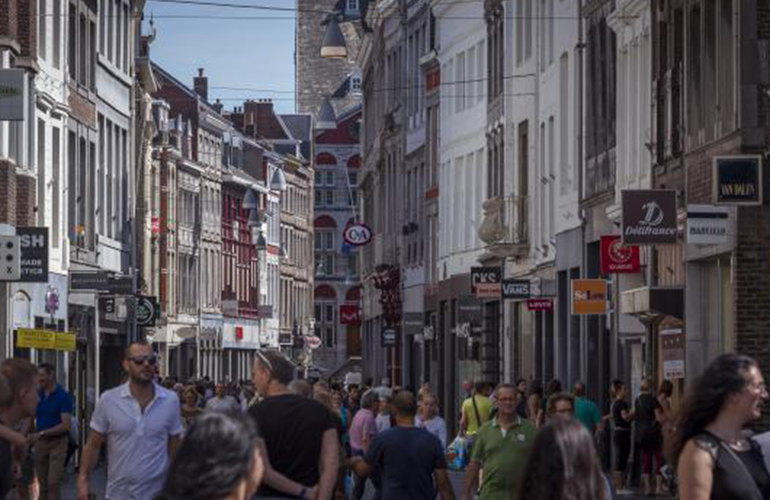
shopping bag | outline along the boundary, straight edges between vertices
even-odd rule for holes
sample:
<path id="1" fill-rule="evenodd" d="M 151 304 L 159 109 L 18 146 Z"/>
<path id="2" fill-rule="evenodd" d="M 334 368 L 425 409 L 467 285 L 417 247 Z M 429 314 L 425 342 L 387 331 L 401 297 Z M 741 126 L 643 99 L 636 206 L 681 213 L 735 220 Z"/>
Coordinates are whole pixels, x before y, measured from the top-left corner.
<path id="1" fill-rule="evenodd" d="M 449 468 L 456 471 L 463 470 L 469 462 L 469 448 L 467 439 L 463 436 L 458 435 L 447 448 L 447 463 Z"/>

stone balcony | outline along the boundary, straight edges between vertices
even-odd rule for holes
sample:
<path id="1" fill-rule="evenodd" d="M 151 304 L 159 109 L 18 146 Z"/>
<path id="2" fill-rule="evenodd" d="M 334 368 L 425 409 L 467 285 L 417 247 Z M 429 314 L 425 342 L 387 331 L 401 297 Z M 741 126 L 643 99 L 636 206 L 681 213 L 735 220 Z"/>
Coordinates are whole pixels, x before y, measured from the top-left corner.
<path id="1" fill-rule="evenodd" d="M 521 258 L 526 256 L 529 252 L 528 215 L 528 197 L 507 196 L 491 198 L 485 201 L 483 205 L 483 220 L 478 232 L 480 240 L 486 244 L 486 251 L 498 257 L 508 257 Z"/>

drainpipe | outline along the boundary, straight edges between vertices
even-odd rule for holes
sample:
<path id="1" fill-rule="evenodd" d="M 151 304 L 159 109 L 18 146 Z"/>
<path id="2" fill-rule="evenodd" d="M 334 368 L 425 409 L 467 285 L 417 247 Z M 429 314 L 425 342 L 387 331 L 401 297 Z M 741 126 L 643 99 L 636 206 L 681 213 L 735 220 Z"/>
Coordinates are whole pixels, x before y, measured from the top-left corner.
<path id="1" fill-rule="evenodd" d="M 585 161 L 584 144 L 585 140 L 584 127 L 584 62 L 586 45 L 584 37 L 584 22 L 583 18 L 584 0 L 578 0 L 578 43 L 576 49 L 578 66 L 577 85 L 578 121 L 577 161 L 578 167 L 578 217 L 580 221 L 581 233 L 581 265 L 580 276 L 586 279 L 588 264 L 586 238 L 586 212 L 580 205 L 584 196 L 585 184 Z M 587 336 L 587 318 L 583 315 L 580 319 L 579 345 L 580 353 L 580 365 L 585 365 L 584 347 Z M 582 370 L 580 378 L 585 379 L 586 370 Z M 571 283 L 570 285 L 570 301 L 571 299 Z"/>

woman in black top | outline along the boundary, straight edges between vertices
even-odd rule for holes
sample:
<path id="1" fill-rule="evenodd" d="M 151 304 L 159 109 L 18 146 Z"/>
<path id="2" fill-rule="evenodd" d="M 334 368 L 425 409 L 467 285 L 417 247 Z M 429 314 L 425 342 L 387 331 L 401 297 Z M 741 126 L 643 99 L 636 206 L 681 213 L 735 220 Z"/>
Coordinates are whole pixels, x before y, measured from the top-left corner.
<path id="1" fill-rule="evenodd" d="M 679 499 L 684 500 L 770 500 L 770 474 L 765 466 L 761 451 L 743 432 L 744 427 L 761 417 L 763 402 L 769 398 L 764 380 L 755 360 L 749 357 L 735 354 L 725 354 L 713 361 L 693 384 L 687 395 L 677 422 L 676 431 L 671 448 L 671 457 L 677 465 L 679 484 Z"/>
<path id="2" fill-rule="evenodd" d="M 619 495 L 630 494 L 630 491 L 626 487 L 626 472 L 628 460 L 631 449 L 631 423 L 633 419 L 633 414 L 630 410 L 627 400 L 627 389 L 624 383 L 618 379 L 613 382 L 613 391 L 615 395 L 615 399 L 612 404 L 611 410 L 614 430 L 613 431 L 613 441 L 615 448 L 615 455 L 616 461 L 613 476 L 616 490 Z"/>
<path id="3" fill-rule="evenodd" d="M 657 399 L 652 393 L 652 386 L 649 381 L 643 380 L 640 389 L 641 394 L 637 398 L 635 404 L 635 443 L 641 451 L 642 463 L 642 482 L 647 495 L 653 494 L 651 476 L 655 478 L 657 495 L 663 493 L 662 477 L 659 472 L 662 465 L 662 455 L 663 437 L 658 417 L 661 407 Z"/>

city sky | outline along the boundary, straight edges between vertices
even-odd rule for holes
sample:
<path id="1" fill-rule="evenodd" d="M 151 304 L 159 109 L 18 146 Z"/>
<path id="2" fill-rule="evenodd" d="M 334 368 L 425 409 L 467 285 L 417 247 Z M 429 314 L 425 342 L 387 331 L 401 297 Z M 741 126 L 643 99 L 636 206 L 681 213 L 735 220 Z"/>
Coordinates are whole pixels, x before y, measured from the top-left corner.
<path id="1" fill-rule="evenodd" d="M 279 113 L 294 112 L 294 13 L 195 5 L 149 0 L 145 8 L 145 22 L 153 15 L 157 36 L 151 48 L 152 59 L 185 84 L 192 87 L 192 80 L 198 68 L 204 68 L 209 80 L 209 100 L 222 99 L 226 109 L 230 109 L 246 98 L 272 98 Z M 294 8 L 294 0 L 260 0 L 254 5 L 284 8 Z M 244 89 L 272 90 L 281 92 L 259 92 Z M 239 90 L 219 89 L 215 87 L 228 87 Z M 144 22 L 144 34 L 149 29 Z"/>

